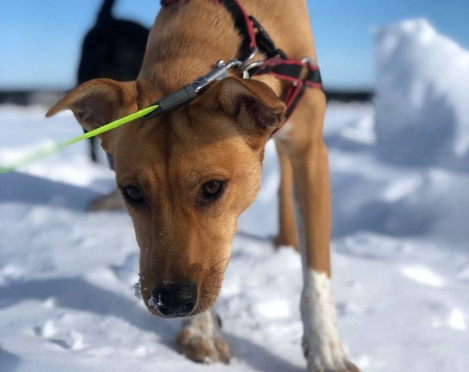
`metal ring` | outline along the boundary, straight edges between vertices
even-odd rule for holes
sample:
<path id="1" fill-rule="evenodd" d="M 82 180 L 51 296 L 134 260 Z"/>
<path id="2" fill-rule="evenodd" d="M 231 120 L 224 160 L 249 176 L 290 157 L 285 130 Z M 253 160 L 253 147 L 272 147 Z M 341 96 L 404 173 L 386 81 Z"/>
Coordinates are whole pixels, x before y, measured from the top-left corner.
<path id="1" fill-rule="evenodd" d="M 256 67 L 260 66 L 264 64 L 264 60 L 260 60 L 251 63 L 243 68 L 244 71 L 248 71 Z"/>
<path id="2" fill-rule="evenodd" d="M 247 79 L 250 78 L 249 71 L 250 70 L 259 66 L 263 65 L 264 61 L 262 60 L 258 60 L 260 61 L 253 62 L 248 65 L 243 67 L 242 69 L 243 75 L 243 79 Z"/>
<path id="3" fill-rule="evenodd" d="M 256 48 L 255 46 L 251 51 L 249 55 L 242 63 L 241 67 L 243 70 L 245 66 L 248 65 L 249 61 L 257 54 L 258 50 L 257 46 Z"/>
<path id="4" fill-rule="evenodd" d="M 312 57 L 307 56 L 307 57 L 302 58 L 301 61 L 303 63 L 305 63 L 309 65 L 310 66 L 314 65 L 314 61 Z"/>
<path id="5" fill-rule="evenodd" d="M 225 65 L 227 69 L 229 69 L 233 67 L 238 67 L 242 66 L 243 63 L 239 60 L 238 59 L 234 59 L 232 60 L 231 60 Z"/>

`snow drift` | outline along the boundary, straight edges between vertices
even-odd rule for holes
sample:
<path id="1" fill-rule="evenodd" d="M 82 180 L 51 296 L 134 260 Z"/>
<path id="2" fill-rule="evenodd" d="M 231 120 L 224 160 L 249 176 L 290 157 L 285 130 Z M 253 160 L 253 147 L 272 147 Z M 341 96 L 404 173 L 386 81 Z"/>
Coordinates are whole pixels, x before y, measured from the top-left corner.
<path id="1" fill-rule="evenodd" d="M 378 155 L 383 159 L 401 164 L 418 165 L 436 165 L 459 170 L 469 171 L 469 53 L 447 37 L 438 34 L 425 19 L 400 22 L 375 32 L 377 71 L 377 80 L 375 104 L 376 112 L 376 130 Z"/>

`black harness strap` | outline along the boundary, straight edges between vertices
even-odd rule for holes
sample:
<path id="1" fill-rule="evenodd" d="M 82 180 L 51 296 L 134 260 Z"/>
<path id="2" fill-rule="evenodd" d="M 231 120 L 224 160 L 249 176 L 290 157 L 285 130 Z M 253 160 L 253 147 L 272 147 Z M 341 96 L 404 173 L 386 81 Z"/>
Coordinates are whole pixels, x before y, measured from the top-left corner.
<path id="1" fill-rule="evenodd" d="M 237 0 L 213 0 L 223 5 L 232 17 L 235 25 L 243 39 L 241 46 L 240 46 L 238 58 L 241 60 L 246 60 L 251 54 L 252 50 L 256 48 L 256 41 L 253 29 L 251 23 L 247 14 L 244 10 L 239 4 Z"/>
<path id="2" fill-rule="evenodd" d="M 288 59 L 286 55 L 281 49 L 277 49 L 274 42 L 269 35 L 257 20 L 252 15 L 248 17 L 252 24 L 253 28 L 257 29 L 257 33 L 255 33 L 255 40 L 258 47 L 268 58 L 273 58 L 279 56 L 284 59 Z"/>
<path id="3" fill-rule="evenodd" d="M 249 70 L 249 77 L 268 73 L 282 80 L 289 81 L 291 85 L 285 98 L 285 103 L 287 107 L 286 120 L 291 116 L 304 94 L 307 87 L 322 89 L 322 81 L 320 72 L 318 66 L 313 66 L 313 61 L 307 58 L 301 60 L 289 59 L 281 49 L 277 49 L 274 42 L 260 24 L 253 16 L 249 16 L 237 0 L 212 0 L 216 3 L 223 5 L 232 16 L 235 26 L 243 37 L 238 56 L 240 60 L 247 60 L 256 48 L 268 57 L 264 60 L 255 62 L 255 67 Z M 160 0 L 163 7 L 187 1 L 189 0 Z"/>

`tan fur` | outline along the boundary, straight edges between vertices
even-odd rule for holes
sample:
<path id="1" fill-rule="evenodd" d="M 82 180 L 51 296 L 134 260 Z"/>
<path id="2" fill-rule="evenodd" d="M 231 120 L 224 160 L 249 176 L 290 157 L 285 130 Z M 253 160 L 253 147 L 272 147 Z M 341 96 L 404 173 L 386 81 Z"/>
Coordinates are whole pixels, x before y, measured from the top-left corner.
<path id="1" fill-rule="evenodd" d="M 280 167 L 280 172 L 281 176 L 280 185 L 278 192 L 279 198 L 279 232 L 275 242 L 276 246 L 291 246 L 298 250 L 298 240 L 296 224 L 294 214 L 293 196 L 292 167 L 290 159 L 287 154 L 287 149 L 283 148 L 281 142 L 277 140 L 276 144 Z"/>
<path id="2" fill-rule="evenodd" d="M 96 199 L 91 202 L 89 206 L 89 211 L 99 211 L 103 210 L 110 211 L 118 211 L 125 210 L 125 203 L 119 190 L 116 190 L 110 194 Z"/>
<path id="3" fill-rule="evenodd" d="M 286 84 L 267 75 L 245 82 L 238 78 L 228 78 L 214 84 L 190 105 L 161 117 L 133 122 L 101 136 L 105 150 L 114 155 L 118 186 L 137 185 L 142 189 L 149 204 L 145 208 L 137 208 L 128 204 L 127 208 L 133 220 L 141 252 L 140 263 L 142 296 L 150 311 L 160 315 L 152 306 L 148 306 L 152 288 L 160 282 L 189 280 L 197 283 L 199 299 L 194 314 L 204 312 L 212 306 L 218 294 L 225 269 L 229 259 L 238 216 L 252 203 L 259 189 L 264 145 L 283 120 L 284 105 L 280 99 L 286 94 Z M 209 71 L 219 59 L 229 60 L 237 56 L 240 38 L 230 16 L 223 7 L 206 0 L 191 0 L 161 10 L 151 31 L 142 69 L 136 82 L 120 83 L 102 79 L 84 84 L 70 93 L 49 111 L 49 116 L 64 108 L 70 108 L 84 128 L 88 129 L 141 109 Z M 325 109 L 325 98 L 322 90 L 308 89 L 303 100 L 290 120 L 288 130 L 283 128 L 275 138 L 281 162 L 281 225 L 278 243 L 299 246 L 305 267 L 330 276 L 330 196 L 327 151 L 322 138 L 322 128 Z M 262 23 L 278 46 L 292 58 L 311 57 L 317 61 L 305 0 L 240 0 L 241 4 Z M 201 184 L 214 179 L 226 180 L 228 187 L 219 202 L 206 206 L 197 202 Z M 298 244 L 292 198 L 293 190 L 299 210 L 298 216 L 303 227 Z M 183 350 L 189 355 L 209 352 L 198 342 L 194 347 Z M 245 101 L 246 97 L 256 102 L 257 108 L 254 114 Z M 180 344 L 190 345 L 187 330 L 180 337 Z M 338 365 L 348 365 L 347 371 L 356 371 L 350 363 L 341 361 Z M 309 370 L 323 371 L 322 367 L 310 364 Z"/>

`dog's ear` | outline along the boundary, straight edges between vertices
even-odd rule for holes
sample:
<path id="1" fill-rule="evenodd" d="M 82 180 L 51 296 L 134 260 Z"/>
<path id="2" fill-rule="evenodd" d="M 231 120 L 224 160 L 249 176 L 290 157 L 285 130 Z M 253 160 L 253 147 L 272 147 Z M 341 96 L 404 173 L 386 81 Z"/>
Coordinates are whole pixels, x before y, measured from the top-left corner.
<path id="1" fill-rule="evenodd" d="M 285 117 L 286 106 L 266 84 L 252 79 L 245 80 L 238 78 L 230 77 L 222 80 L 218 84 L 219 93 L 218 96 L 218 101 L 221 107 L 231 118 L 244 125 L 253 124 L 255 130 L 263 132 L 271 133 L 284 123 Z"/>
<path id="2" fill-rule="evenodd" d="M 109 79 L 102 78 L 88 81 L 82 84 L 68 93 L 65 97 L 58 102 L 46 113 L 46 117 L 52 116 L 61 110 L 70 109 L 73 113 L 77 120 L 85 130 L 90 131 L 128 114 L 135 110 L 136 90 L 134 82 L 119 82 Z M 102 141 L 102 147 L 108 152 L 112 152 L 110 148 L 109 133 L 105 133 L 99 136 Z"/>

